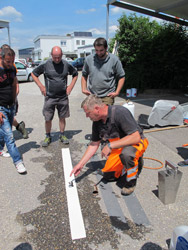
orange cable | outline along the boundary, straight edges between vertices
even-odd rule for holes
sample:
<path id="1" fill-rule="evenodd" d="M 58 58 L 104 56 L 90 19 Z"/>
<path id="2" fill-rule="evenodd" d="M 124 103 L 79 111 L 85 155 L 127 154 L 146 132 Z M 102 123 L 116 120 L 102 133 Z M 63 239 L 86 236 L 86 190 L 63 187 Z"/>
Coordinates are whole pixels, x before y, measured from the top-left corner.
<path id="1" fill-rule="evenodd" d="M 147 159 L 156 161 L 162 164 L 160 165 L 162 166 L 153 168 L 151 167 L 143 166 L 143 168 L 156 170 L 159 169 L 163 168 L 164 164 L 159 160 L 154 158 L 147 157 L 143 157 L 143 159 Z"/>

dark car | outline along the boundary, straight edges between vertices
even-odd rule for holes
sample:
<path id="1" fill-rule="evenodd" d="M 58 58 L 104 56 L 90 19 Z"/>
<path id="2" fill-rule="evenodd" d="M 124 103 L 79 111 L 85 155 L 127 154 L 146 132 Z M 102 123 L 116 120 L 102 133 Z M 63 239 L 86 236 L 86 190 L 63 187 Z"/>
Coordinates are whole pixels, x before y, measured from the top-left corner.
<path id="1" fill-rule="evenodd" d="M 33 61 L 31 65 L 33 66 L 31 67 L 36 67 L 43 62 L 41 61 L 43 60 L 35 60 L 37 61 Z"/>
<path id="2" fill-rule="evenodd" d="M 78 70 L 82 70 L 85 60 L 85 58 L 83 57 L 79 58 L 78 58 L 71 62 L 70 62 L 72 65 L 73 66 Z"/>

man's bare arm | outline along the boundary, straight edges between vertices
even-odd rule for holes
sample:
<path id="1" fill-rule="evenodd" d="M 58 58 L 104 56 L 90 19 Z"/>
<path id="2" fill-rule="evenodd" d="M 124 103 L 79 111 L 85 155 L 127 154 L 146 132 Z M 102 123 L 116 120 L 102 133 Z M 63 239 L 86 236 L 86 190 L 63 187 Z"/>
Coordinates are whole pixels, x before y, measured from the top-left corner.
<path id="1" fill-rule="evenodd" d="M 111 96 L 113 98 L 119 95 L 121 90 L 124 85 L 125 79 L 125 77 L 119 79 L 117 87 L 115 92 L 109 93 L 108 96 Z"/>
<path id="2" fill-rule="evenodd" d="M 71 92 L 74 87 L 76 82 L 78 78 L 78 74 L 76 77 L 75 75 L 72 79 L 71 83 L 67 86 L 67 90 L 65 91 L 67 91 L 67 95 L 70 95 Z"/>
<path id="3" fill-rule="evenodd" d="M 42 94 L 42 95 L 46 96 L 46 89 L 44 85 L 43 85 L 39 79 L 39 77 L 35 76 L 32 72 L 31 75 L 33 79 L 39 88 Z"/>
<path id="4" fill-rule="evenodd" d="M 81 81 L 82 93 L 86 95 L 90 95 L 91 93 L 92 92 L 88 91 L 87 86 L 87 77 L 83 76 L 82 75 Z"/>
<path id="5" fill-rule="evenodd" d="M 91 158 L 96 152 L 100 144 L 100 141 L 96 142 L 91 142 L 80 161 L 73 169 L 70 174 L 70 177 L 72 174 L 76 174 L 74 175 L 76 176 L 81 173 L 80 172 L 81 170 L 84 166 Z"/>

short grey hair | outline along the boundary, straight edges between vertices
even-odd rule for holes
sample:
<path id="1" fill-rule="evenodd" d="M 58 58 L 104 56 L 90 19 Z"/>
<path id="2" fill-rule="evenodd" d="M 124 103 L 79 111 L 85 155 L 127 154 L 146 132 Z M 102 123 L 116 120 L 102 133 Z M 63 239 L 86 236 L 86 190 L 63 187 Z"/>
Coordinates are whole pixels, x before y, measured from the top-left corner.
<path id="1" fill-rule="evenodd" d="M 87 109 L 92 110 L 90 109 L 94 108 L 95 105 L 101 106 L 105 105 L 102 101 L 102 99 L 93 94 L 89 95 L 81 104 L 81 107 L 82 109 L 84 105 L 85 107 L 86 105 Z"/>

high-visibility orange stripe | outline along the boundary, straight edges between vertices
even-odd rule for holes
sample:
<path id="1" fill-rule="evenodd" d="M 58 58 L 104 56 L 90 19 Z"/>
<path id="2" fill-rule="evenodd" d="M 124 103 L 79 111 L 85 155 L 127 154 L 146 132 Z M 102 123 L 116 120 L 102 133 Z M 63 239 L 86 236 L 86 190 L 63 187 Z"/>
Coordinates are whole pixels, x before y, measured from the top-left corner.
<path id="1" fill-rule="evenodd" d="M 127 177 L 128 179 L 136 175 L 138 171 L 138 169 L 133 173 L 132 173 L 128 175 L 127 173 Z"/>
<path id="2" fill-rule="evenodd" d="M 128 171 L 129 171 L 135 168 L 135 166 L 133 166 L 133 167 L 128 169 Z"/>

